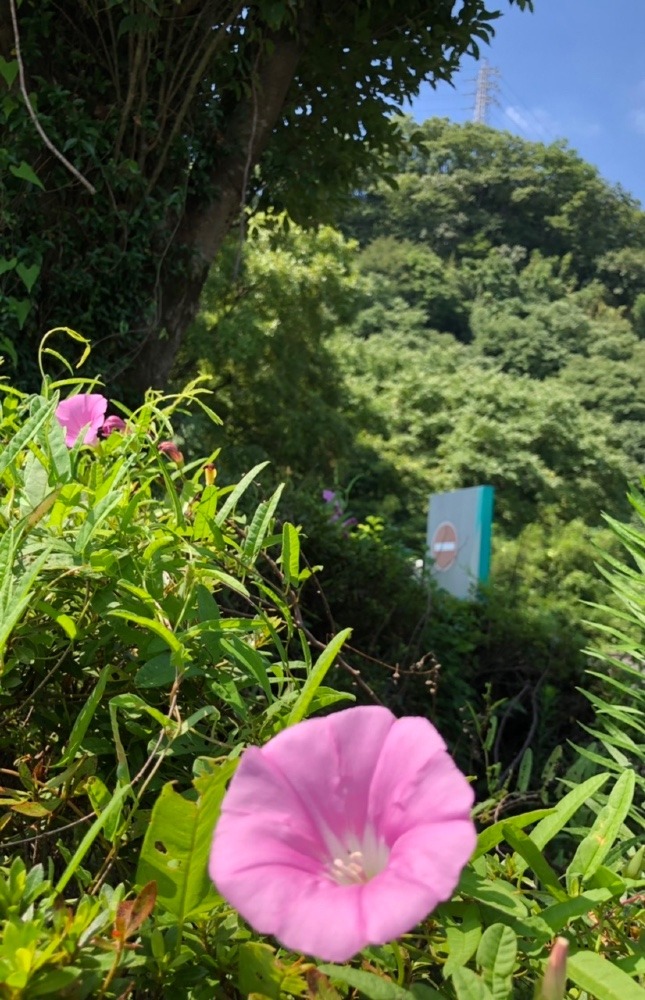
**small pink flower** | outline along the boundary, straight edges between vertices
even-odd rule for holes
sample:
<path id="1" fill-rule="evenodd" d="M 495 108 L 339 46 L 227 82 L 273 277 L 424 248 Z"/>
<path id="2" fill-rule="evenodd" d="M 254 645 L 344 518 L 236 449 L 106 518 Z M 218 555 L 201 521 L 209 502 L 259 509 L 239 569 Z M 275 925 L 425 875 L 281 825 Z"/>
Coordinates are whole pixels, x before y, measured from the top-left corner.
<path id="1" fill-rule="evenodd" d="M 166 441 L 159 443 L 158 447 L 160 451 L 177 464 L 182 464 L 184 460 L 183 454 L 172 441 Z"/>
<path id="2" fill-rule="evenodd" d="M 90 445 L 96 444 L 98 439 L 98 432 L 103 424 L 108 402 L 102 394 L 79 394 L 61 401 L 55 412 L 56 418 L 65 430 L 65 443 L 70 449 L 74 446 L 83 431 L 82 443 Z"/>
<path id="3" fill-rule="evenodd" d="M 106 438 L 110 436 L 114 431 L 123 432 L 126 430 L 126 425 L 124 420 L 117 415 L 110 415 L 105 420 L 101 428 L 101 435 Z"/>
<path id="4" fill-rule="evenodd" d="M 448 754 L 441 736 L 425 718 L 409 717 L 398 720 L 384 707 L 357 707 L 298 724 L 279 733 L 262 748 L 247 748 L 225 798 L 214 836 L 209 871 L 219 891 L 259 933 L 273 935 L 287 948 L 333 962 L 345 961 L 367 946 L 386 943 L 412 928 L 441 902 L 450 898 L 477 839 L 470 814 L 474 792 Z"/>

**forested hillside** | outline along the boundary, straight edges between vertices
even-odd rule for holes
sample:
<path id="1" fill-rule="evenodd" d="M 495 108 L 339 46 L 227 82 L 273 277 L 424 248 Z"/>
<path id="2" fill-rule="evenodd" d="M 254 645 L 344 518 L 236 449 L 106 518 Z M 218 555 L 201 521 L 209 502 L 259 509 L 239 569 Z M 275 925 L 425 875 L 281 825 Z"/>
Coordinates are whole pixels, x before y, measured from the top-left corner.
<path id="1" fill-rule="evenodd" d="M 389 179 L 360 191 L 337 231 L 327 228 L 307 233 L 276 214 L 253 219 L 246 247 L 231 244 L 229 264 L 213 274 L 184 365 L 196 356 L 212 372 L 221 408 L 236 403 L 236 439 L 292 474 L 352 485 L 352 502 L 362 511 L 385 513 L 419 544 L 428 491 L 487 482 L 496 486 L 498 522 L 513 536 L 542 515 L 598 525 L 601 511 L 624 511 L 625 484 L 636 477 L 645 446 L 645 216 L 628 194 L 608 186 L 591 167 L 564 146 L 543 147 L 484 127 L 432 121 L 413 133 L 414 146 Z M 232 293 L 229 288 L 231 268 L 241 273 Z"/>
<path id="2" fill-rule="evenodd" d="M 177 371 L 181 378 L 198 366 L 211 376 L 218 411 L 227 419 L 229 474 L 270 458 L 276 477 L 288 479 L 287 509 L 306 526 L 310 559 L 321 564 L 325 605 L 311 592 L 311 613 L 322 638 L 337 624 L 354 624 L 356 646 L 374 657 L 409 666 L 429 651 L 482 694 L 490 680 L 499 695 L 516 693 L 519 678 L 570 693 L 585 663 L 579 650 L 589 641 L 582 602 L 602 600 L 606 594 L 594 562 L 612 544 L 601 515 L 628 516 L 627 488 L 638 479 L 645 449 L 645 214 L 627 193 L 611 186 L 564 144 L 547 147 L 481 126 L 429 121 L 419 129 L 403 119 L 410 141 L 408 155 L 389 165 L 388 179 L 365 183 L 334 228 L 303 230 L 278 211 L 251 217 L 246 242 L 230 241 L 224 265 L 213 272 Z M 432 612 L 404 578 L 411 559 L 423 553 L 428 493 L 487 482 L 496 487 L 493 580 L 486 602 L 471 609 L 451 609 L 436 595 Z M 334 489 L 344 517 L 328 525 L 330 512 L 320 498 L 324 487 Z M 338 528 L 347 517 L 359 519 L 358 527 Z M 380 682 L 385 675 L 373 665 L 367 671 Z M 198 423 L 185 430 L 199 439 Z"/>

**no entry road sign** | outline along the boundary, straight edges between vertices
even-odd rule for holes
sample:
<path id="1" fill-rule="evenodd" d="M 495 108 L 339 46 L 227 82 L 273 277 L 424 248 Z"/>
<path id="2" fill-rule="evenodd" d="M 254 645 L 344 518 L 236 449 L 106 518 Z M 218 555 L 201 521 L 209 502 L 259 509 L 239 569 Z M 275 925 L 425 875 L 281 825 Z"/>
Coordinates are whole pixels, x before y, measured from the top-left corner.
<path id="1" fill-rule="evenodd" d="M 443 521 L 436 529 L 433 536 L 430 547 L 435 569 L 441 571 L 446 571 L 454 564 L 457 554 L 457 544 L 458 546 L 456 527 L 449 521 Z"/>

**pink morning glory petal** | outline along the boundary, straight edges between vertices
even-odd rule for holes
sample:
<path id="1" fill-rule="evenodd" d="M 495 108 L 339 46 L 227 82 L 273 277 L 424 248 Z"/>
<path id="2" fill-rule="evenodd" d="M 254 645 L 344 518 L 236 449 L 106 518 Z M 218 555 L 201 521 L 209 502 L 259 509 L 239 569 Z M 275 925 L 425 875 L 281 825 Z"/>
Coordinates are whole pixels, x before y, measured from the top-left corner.
<path id="1" fill-rule="evenodd" d="M 82 443 L 92 445 L 98 442 L 98 432 L 103 424 L 108 402 L 102 394 L 79 394 L 61 401 L 55 412 L 56 418 L 65 431 L 65 444 L 72 449 L 83 432 Z"/>
<path id="2" fill-rule="evenodd" d="M 440 902 L 449 899 L 475 844 L 475 830 L 469 815 L 473 797 L 470 787 L 448 755 L 442 739 L 427 719 L 413 718 L 398 720 L 384 707 L 358 707 L 299 724 L 278 734 L 264 748 L 248 748 L 227 792 L 213 841 L 209 871 L 219 891 L 259 933 L 274 935 L 285 947 L 330 961 L 343 962 L 369 944 L 382 944 L 411 929 Z"/>
<path id="3" fill-rule="evenodd" d="M 474 800 L 473 789 L 462 777 L 446 750 L 445 742 L 428 720 L 418 717 L 407 717 L 397 721 L 390 731 L 376 767 L 370 790 L 369 819 L 378 827 L 389 842 L 411 827 L 428 821 L 426 817 L 431 816 L 434 822 L 468 814 Z M 401 760 L 405 760 L 405 767 L 401 767 Z"/>

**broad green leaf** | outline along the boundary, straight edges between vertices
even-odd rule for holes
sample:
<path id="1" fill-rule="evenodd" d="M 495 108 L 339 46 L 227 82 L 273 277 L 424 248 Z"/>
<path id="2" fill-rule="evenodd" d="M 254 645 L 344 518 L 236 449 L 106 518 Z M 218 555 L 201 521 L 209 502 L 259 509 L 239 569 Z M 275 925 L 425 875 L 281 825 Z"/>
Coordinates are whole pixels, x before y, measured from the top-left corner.
<path id="1" fill-rule="evenodd" d="M 19 261 L 17 257 L 8 258 L 0 257 L 0 276 L 9 271 L 14 269 Z M 1 56 L 0 59 L 1 62 Z"/>
<path id="2" fill-rule="evenodd" d="M 477 950 L 476 960 L 478 965 L 482 968 L 484 979 L 495 1000 L 504 1000 L 512 994 L 512 978 L 517 952 L 517 936 L 511 928 L 503 924 L 497 923 L 488 927 L 482 937 Z"/>
<path id="3" fill-rule="evenodd" d="M 329 977 L 332 981 L 341 982 L 360 991 L 362 995 L 370 1000 L 413 1000 L 415 995 L 409 991 L 382 977 L 346 966 L 341 966 L 330 964 L 323 964 L 318 966 L 318 971 Z"/>
<path id="4" fill-rule="evenodd" d="M 483 978 L 479 976 L 471 969 L 465 967 L 457 970 L 452 977 L 452 981 L 458 1000 L 493 1000 L 493 997 Z"/>
<path id="5" fill-rule="evenodd" d="M 44 191 L 44 186 L 32 168 L 24 159 L 18 166 L 10 166 L 10 171 L 14 176 L 34 184 Z"/>
<path id="6" fill-rule="evenodd" d="M 581 951 L 567 958 L 567 976 L 581 989 L 597 1000 L 645 1000 L 645 990 L 635 982 L 627 973 L 616 967 L 613 963 L 594 952 Z"/>
<path id="7" fill-rule="evenodd" d="M 462 905 L 463 908 L 461 912 L 462 918 L 460 925 L 450 922 L 446 922 L 446 941 L 448 957 L 443 967 L 443 977 L 449 977 L 459 968 L 465 965 L 475 954 L 482 936 L 481 918 L 478 907 L 473 904 Z"/>
<path id="8" fill-rule="evenodd" d="M 289 716 L 287 725 L 293 725 L 306 717 L 314 695 L 322 683 L 346 639 L 351 635 L 351 629 L 344 629 L 333 638 L 314 665 L 307 679 Z"/>
<path id="9" fill-rule="evenodd" d="M 28 298 L 23 298 L 19 299 L 13 296 L 9 296 L 7 301 L 18 322 L 19 330 L 23 328 L 27 317 L 32 307 L 32 301 Z"/>
<path id="10" fill-rule="evenodd" d="M 522 898 L 523 894 L 518 890 L 513 889 L 508 883 L 500 879 L 484 877 L 467 867 L 462 873 L 457 889 L 458 893 L 487 905 L 506 914 L 520 919 L 526 917 L 527 909 Z"/>
<path id="11" fill-rule="evenodd" d="M 622 825 L 629 811 L 633 798 L 635 787 L 635 771 L 628 769 L 620 775 L 605 804 L 598 815 L 588 835 L 582 840 L 566 873 L 567 885 L 570 889 L 587 880 L 597 871 L 619 834 Z"/>
<path id="12" fill-rule="evenodd" d="M 280 1000 L 281 992 L 281 985 L 284 975 L 276 962 L 274 949 L 268 945 L 258 942 L 245 942 L 239 946 L 238 955 L 238 988 L 242 996 L 248 997 L 253 994 L 269 998 L 269 1000 Z"/>
<path id="13" fill-rule="evenodd" d="M 219 813 L 227 782 L 234 772 L 237 761 L 227 761 L 214 773 L 199 780 L 203 791 L 197 801 L 188 800 L 174 790 L 171 783 L 164 786 L 153 808 L 141 851 L 136 876 L 136 884 L 141 887 L 151 881 L 157 881 L 158 903 L 181 923 L 212 903 L 215 897 L 215 891 L 208 874 L 208 862 L 213 832 Z"/>
<path id="14" fill-rule="evenodd" d="M 134 678 L 135 685 L 140 688 L 170 687 L 177 678 L 177 669 L 173 664 L 168 650 L 151 658 L 138 670 Z"/>
<path id="15" fill-rule="evenodd" d="M 18 60 L 7 60 L 2 56 L 0 56 L 0 74 L 3 78 L 9 89 L 14 82 L 19 70 Z"/>
<path id="16" fill-rule="evenodd" d="M 29 267 L 21 263 L 19 263 L 16 268 L 16 272 L 21 279 L 27 290 L 30 293 L 40 273 L 41 269 L 40 264 L 34 264 Z"/>

